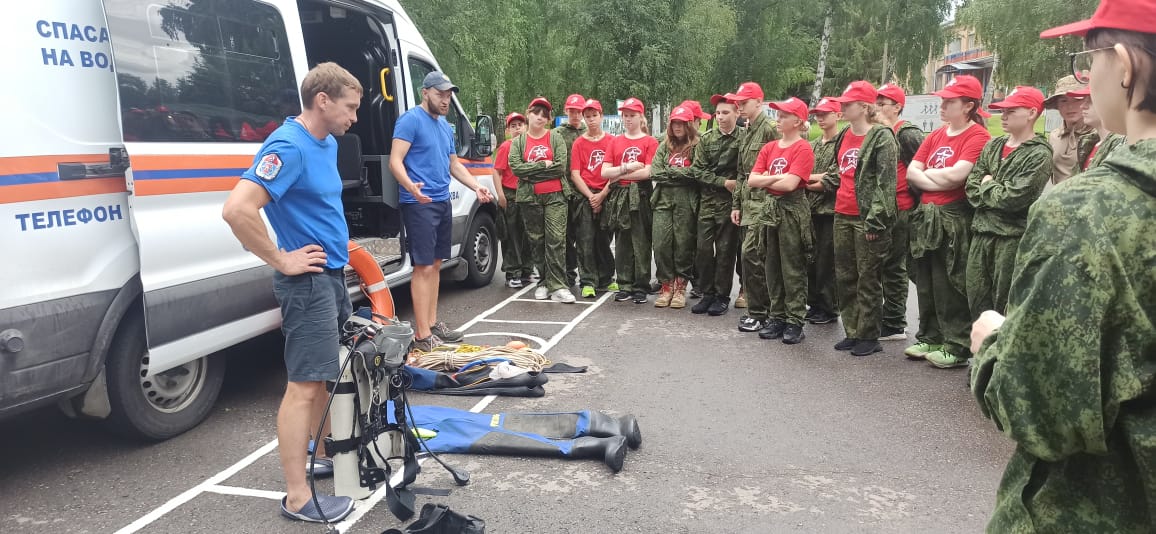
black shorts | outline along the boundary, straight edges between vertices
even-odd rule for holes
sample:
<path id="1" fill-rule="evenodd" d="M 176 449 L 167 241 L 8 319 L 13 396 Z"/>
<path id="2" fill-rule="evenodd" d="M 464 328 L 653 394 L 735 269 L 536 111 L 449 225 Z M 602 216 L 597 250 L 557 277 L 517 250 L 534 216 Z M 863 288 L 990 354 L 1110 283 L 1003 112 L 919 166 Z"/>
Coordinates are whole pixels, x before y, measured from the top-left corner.
<path id="1" fill-rule="evenodd" d="M 282 329 L 285 339 L 284 356 L 289 382 L 310 382 L 337 379 L 339 370 L 338 356 L 340 327 L 351 315 L 351 305 L 346 287 L 343 269 L 328 269 L 323 272 L 290 276 L 274 273 L 274 293 L 280 305 L 283 319 Z"/>
<path id="2" fill-rule="evenodd" d="M 400 209 L 407 239 L 407 248 L 414 265 L 422 266 L 433 265 L 435 261 L 449 259 L 451 254 L 452 214 L 452 206 L 450 201 L 434 202 L 425 204 L 415 203 L 402 203 Z"/>

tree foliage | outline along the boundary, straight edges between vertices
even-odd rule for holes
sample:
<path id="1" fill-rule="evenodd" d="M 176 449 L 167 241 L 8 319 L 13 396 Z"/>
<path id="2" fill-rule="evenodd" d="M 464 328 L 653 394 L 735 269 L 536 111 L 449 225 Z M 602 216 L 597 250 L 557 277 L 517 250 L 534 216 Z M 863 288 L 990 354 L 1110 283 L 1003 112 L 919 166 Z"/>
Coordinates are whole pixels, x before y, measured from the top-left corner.
<path id="1" fill-rule="evenodd" d="M 997 54 L 999 60 L 995 75 L 998 80 L 1007 85 L 1033 85 L 1049 87 L 1059 78 L 1071 72 L 1066 53 L 1082 50 L 1082 44 L 1078 38 L 1040 39 L 1039 32 L 1050 28 L 1090 17 L 1098 4 L 1098 0 L 1021 0 L 1014 2 L 1003 0 L 970 0 L 960 10 L 957 18 L 958 22 L 975 28 L 979 38 L 989 50 Z"/>

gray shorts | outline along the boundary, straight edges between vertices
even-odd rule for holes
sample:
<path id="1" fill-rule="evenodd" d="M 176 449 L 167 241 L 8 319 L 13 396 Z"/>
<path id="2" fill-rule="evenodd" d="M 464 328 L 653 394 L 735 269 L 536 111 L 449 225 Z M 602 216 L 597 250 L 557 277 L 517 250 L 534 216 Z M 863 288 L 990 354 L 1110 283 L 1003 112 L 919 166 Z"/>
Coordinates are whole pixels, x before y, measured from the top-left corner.
<path id="1" fill-rule="evenodd" d="M 351 306 L 342 269 L 328 269 L 324 272 L 290 276 L 274 273 L 274 293 L 280 305 L 283 320 L 282 329 L 285 339 L 284 355 L 289 382 L 311 382 L 337 379 L 339 368 L 338 361 L 339 335 L 341 326 L 351 314 Z"/>

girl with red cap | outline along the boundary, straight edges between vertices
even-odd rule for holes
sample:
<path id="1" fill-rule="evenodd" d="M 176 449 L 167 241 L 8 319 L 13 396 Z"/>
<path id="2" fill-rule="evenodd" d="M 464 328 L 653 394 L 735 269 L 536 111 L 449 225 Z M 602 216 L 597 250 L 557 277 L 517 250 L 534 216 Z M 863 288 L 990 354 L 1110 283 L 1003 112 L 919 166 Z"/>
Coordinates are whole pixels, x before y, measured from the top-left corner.
<path id="1" fill-rule="evenodd" d="M 1091 139 L 1094 135 L 1094 141 L 1090 143 L 1084 142 L 1079 143 L 1080 147 L 1088 146 L 1088 150 L 1081 150 L 1077 158 L 1078 171 L 1082 172 L 1100 165 L 1113 150 L 1124 144 L 1126 139 L 1123 135 L 1111 132 L 1106 128 L 1092 103 L 1092 99 L 1090 95 L 1090 88 L 1086 88 L 1067 93 L 1069 97 L 1081 99 L 1081 109 L 1084 123 L 1088 126 L 1095 129 L 1095 134 L 1087 134 Z"/>
<path id="2" fill-rule="evenodd" d="M 653 216 L 652 243 L 656 273 L 661 289 L 654 305 L 660 307 L 683 308 L 686 304 L 686 289 L 694 270 L 695 248 L 695 222 L 698 197 L 697 181 L 691 169 L 693 152 L 698 142 L 698 132 L 693 126 L 695 115 L 693 109 L 680 105 L 672 110 L 664 139 L 658 147 L 654 157 L 651 178 L 654 188 L 650 199 Z"/>
<path id="3" fill-rule="evenodd" d="M 1052 149 L 1046 137 L 1035 133 L 1035 125 L 1044 108 L 1044 96 L 1037 88 L 1019 86 L 1001 102 L 992 104 L 992 108 L 1003 109 L 1001 121 L 1007 134 L 993 139 L 987 143 L 967 179 L 965 188 L 968 201 L 975 211 L 972 219 L 970 247 L 966 268 L 966 292 L 972 319 L 989 308 L 1004 314 L 1019 242 L 1026 226 L 1028 209 L 1039 197 L 1053 172 Z"/>
<path id="4" fill-rule="evenodd" d="M 1108 130 L 1127 135 L 1127 144 L 1116 149 L 1101 165 L 1052 189 L 1033 205 L 1018 253 L 1006 320 L 999 313 L 985 312 L 973 326 L 971 340 L 978 353 L 972 369 L 973 391 L 985 416 L 1018 445 L 1003 474 L 989 532 L 1150 533 L 1156 521 L 1156 320 L 1156 83 L 1156 0 L 1103 0 L 1091 19 L 1045 32 L 1043 36 L 1084 35 L 1086 50 L 1073 56 L 1077 76 L 1090 71 L 1092 102 Z"/>
<path id="5" fill-rule="evenodd" d="M 583 298 L 592 298 L 596 297 L 596 288 L 601 291 L 619 291 L 614 280 L 614 258 L 610 248 L 610 233 L 602 228 L 598 221 L 604 202 L 609 190 L 601 172 L 603 164 L 610 152 L 614 136 L 603 131 L 601 126 L 603 117 L 600 101 L 589 99 L 583 105 L 582 115 L 586 128 L 584 133 L 574 141 L 571 151 L 571 180 L 581 202 L 571 205 L 570 225 L 574 234 Z"/>
<path id="6" fill-rule="evenodd" d="M 501 144 L 494 158 L 493 170 L 497 201 L 502 212 L 498 219 L 503 265 L 507 287 L 519 289 L 530 282 L 533 267 L 530 258 L 530 251 L 521 214 L 516 201 L 516 192 L 518 185 L 518 177 L 510 170 L 509 157 L 512 140 L 522 135 L 526 129 L 526 119 L 521 113 L 512 113 L 506 117 L 506 132 L 509 138 Z"/>
<path id="7" fill-rule="evenodd" d="M 971 317 L 966 290 L 966 268 L 970 242 L 971 207 L 968 203 L 964 186 L 968 176 L 991 136 L 986 127 L 986 114 L 981 107 L 983 88 L 979 80 L 971 76 L 961 75 L 950 81 L 944 89 L 933 94 L 942 97 L 941 118 L 946 124 L 927 136 L 908 169 L 908 184 L 921 191 L 921 204 L 911 217 L 911 251 L 914 262 L 915 281 L 919 306 L 920 326 L 916 336 L 916 343 L 904 351 L 909 359 L 926 359 L 933 367 L 944 368 L 966 366 L 971 353 L 968 347 L 968 336 Z"/>
<path id="8" fill-rule="evenodd" d="M 650 286 L 651 266 L 651 239 L 650 232 L 652 217 L 649 195 L 644 193 L 638 182 L 650 180 L 651 164 L 658 145 L 657 140 L 642 131 L 644 106 L 640 100 L 632 97 L 625 100 L 619 109 L 625 133 L 615 138 L 611 146 L 610 156 L 602 165 L 602 175 L 608 182 L 610 192 L 603 204 L 601 220 L 602 227 L 614 233 L 616 270 L 620 289 L 614 299 L 620 302 L 631 300 L 638 304 L 647 303 Z"/>
<path id="9" fill-rule="evenodd" d="M 805 320 L 813 324 L 828 324 L 838 319 L 835 289 L 835 254 L 833 236 L 834 232 L 835 192 L 824 191 L 823 178 L 828 168 L 835 164 L 836 139 L 841 132 L 839 122 L 842 117 L 840 104 L 832 98 L 824 97 L 810 111 L 822 133 L 811 145 L 815 158 L 815 165 L 806 187 L 811 210 L 811 219 L 814 232 L 814 260 L 810 265 L 808 277 L 808 312 Z"/>
<path id="10" fill-rule="evenodd" d="M 834 238 L 836 275 L 839 305 L 846 337 L 834 346 L 836 350 L 849 351 L 855 356 L 866 356 L 883 350 L 879 342 L 882 313 L 882 263 L 891 247 L 891 230 L 896 218 L 896 180 L 898 145 L 890 128 L 873 123 L 877 90 L 865 80 L 851 83 L 837 102 L 841 103 L 844 116 L 851 124 L 836 139 L 835 160 L 823 181 L 826 191 L 836 191 Z"/>
<path id="11" fill-rule="evenodd" d="M 761 339 L 781 339 L 784 344 L 797 344 L 804 340 L 803 326 L 806 314 L 807 292 L 807 266 L 813 256 L 813 234 L 810 225 L 810 210 L 805 194 L 805 185 L 814 167 L 814 154 L 809 143 L 801 137 L 807 125 L 808 107 L 802 100 L 793 97 L 781 102 L 770 102 L 769 107 L 778 111 L 777 127 L 783 138 L 765 144 L 759 153 L 747 181 L 749 188 L 761 188 L 768 193 L 763 204 L 763 224 L 758 226 L 767 254 L 765 258 L 765 277 L 769 294 L 769 324 L 758 332 Z"/>

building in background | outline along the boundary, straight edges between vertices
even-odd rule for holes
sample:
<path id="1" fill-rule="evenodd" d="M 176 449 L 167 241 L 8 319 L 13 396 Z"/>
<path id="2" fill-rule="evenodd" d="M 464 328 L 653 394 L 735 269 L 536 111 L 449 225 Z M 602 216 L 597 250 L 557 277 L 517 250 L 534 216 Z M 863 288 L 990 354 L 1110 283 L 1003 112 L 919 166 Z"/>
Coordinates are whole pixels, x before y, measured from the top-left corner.
<path id="1" fill-rule="evenodd" d="M 982 82 L 988 95 L 993 95 L 990 86 L 996 59 L 992 53 L 984 48 L 977 38 L 975 30 L 950 21 L 945 23 L 945 28 L 950 37 L 941 55 L 933 55 L 924 70 L 924 86 L 927 93 L 940 90 L 956 75 L 964 74 L 974 76 Z M 1002 92 L 995 92 L 996 99 L 1002 96 Z"/>

